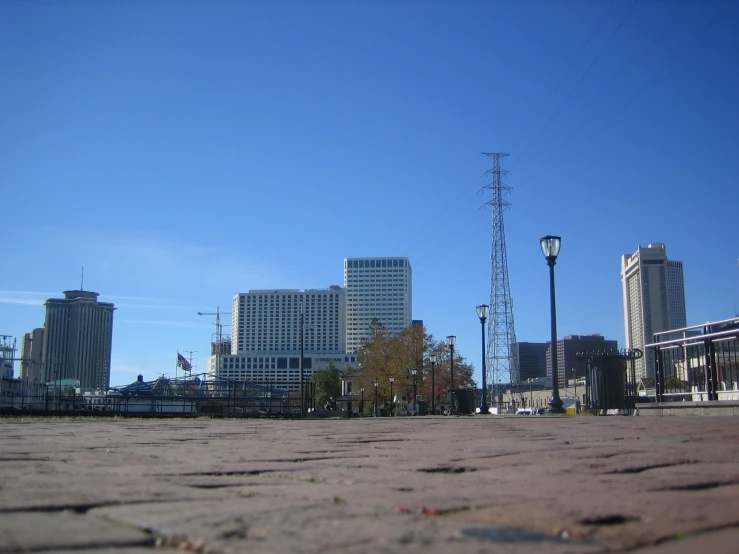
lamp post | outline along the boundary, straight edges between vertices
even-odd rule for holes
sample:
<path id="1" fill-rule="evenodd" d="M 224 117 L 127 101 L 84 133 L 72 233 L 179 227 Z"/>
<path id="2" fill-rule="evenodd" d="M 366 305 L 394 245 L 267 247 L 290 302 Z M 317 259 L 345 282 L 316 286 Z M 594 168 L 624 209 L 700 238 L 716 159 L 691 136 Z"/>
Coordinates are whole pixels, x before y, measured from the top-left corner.
<path id="1" fill-rule="evenodd" d="M 431 397 L 432 407 L 431 411 L 432 415 L 435 414 L 435 365 L 437 358 L 436 354 L 431 354 L 429 358 L 431 363 L 431 374 L 432 380 L 431 387 L 432 385 Z"/>
<path id="2" fill-rule="evenodd" d="M 554 268 L 561 244 L 561 237 L 548 235 L 540 239 L 541 248 L 550 270 L 550 301 L 551 323 L 551 349 L 552 383 L 553 391 L 548 410 L 549 413 L 565 413 L 562 400 L 559 395 L 557 359 L 556 305 L 555 296 L 555 289 Z"/>
<path id="3" fill-rule="evenodd" d="M 374 417 L 378 417 L 378 387 L 379 383 L 376 379 L 373 383 L 373 384 L 375 388 L 375 398 L 374 413 Z"/>
<path id="4" fill-rule="evenodd" d="M 482 395 L 480 409 L 480 414 L 489 415 L 489 407 L 487 401 L 487 387 L 486 364 L 485 337 L 485 324 L 489 311 L 489 306 L 484 304 L 476 306 L 477 314 L 481 322 L 482 332 Z"/>
<path id="5" fill-rule="evenodd" d="M 364 397 L 364 392 L 365 390 L 363 386 L 362 388 L 360 388 L 361 397 L 360 406 L 360 415 L 364 416 L 363 415 L 363 411 Z"/>
<path id="6" fill-rule="evenodd" d="M 529 407 L 530 411 L 530 415 L 533 415 L 533 391 L 532 386 L 533 378 L 529 378 L 528 380 L 530 387 L 530 405 Z"/>
<path id="7" fill-rule="evenodd" d="M 299 318 L 300 336 L 299 340 L 300 346 L 299 374 L 300 384 L 300 418 L 303 419 L 304 415 L 304 371 L 303 367 L 304 349 L 304 324 L 303 303 L 300 299 L 299 306 Z"/>
<path id="8" fill-rule="evenodd" d="M 413 376 L 413 390 L 414 392 L 413 399 L 414 415 L 418 415 L 417 400 L 417 368 L 410 369 Z"/>
<path id="9" fill-rule="evenodd" d="M 574 394 L 576 401 L 576 408 L 577 406 L 577 382 L 576 369 L 574 366 L 572 369 L 573 376 L 574 390 Z"/>
<path id="10" fill-rule="evenodd" d="M 454 348 L 456 341 L 456 336 L 451 335 L 447 337 L 447 343 L 450 349 L 450 402 L 451 404 L 450 409 L 450 413 L 454 414 L 456 411 L 454 393 Z"/>
<path id="11" fill-rule="evenodd" d="M 390 402 L 391 406 L 390 415 L 394 415 L 394 402 L 393 391 L 394 377 L 390 377 L 389 379 L 390 385 Z"/>

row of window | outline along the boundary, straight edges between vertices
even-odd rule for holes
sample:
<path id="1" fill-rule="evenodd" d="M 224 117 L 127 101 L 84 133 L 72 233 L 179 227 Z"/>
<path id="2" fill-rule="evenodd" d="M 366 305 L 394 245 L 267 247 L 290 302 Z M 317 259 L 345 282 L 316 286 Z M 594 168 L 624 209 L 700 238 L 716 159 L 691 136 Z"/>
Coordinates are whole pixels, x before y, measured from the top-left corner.
<path id="1" fill-rule="evenodd" d="M 347 260 L 346 267 L 356 269 L 368 268 L 407 267 L 407 259 L 361 259 L 359 260 Z"/>

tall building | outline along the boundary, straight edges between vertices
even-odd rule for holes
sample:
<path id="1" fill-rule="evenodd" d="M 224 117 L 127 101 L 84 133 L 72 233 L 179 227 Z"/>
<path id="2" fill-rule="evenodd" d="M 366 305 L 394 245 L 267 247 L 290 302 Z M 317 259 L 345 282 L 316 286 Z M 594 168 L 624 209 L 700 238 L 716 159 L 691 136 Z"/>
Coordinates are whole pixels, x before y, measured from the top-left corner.
<path id="1" fill-rule="evenodd" d="M 109 384 L 114 305 L 110 303 L 98 302 L 98 293 L 78 290 L 64 291 L 65 299 L 47 299 L 46 304 L 46 313 L 43 338 L 44 376 L 45 381 L 55 381 L 63 379 L 75 379 L 80 381 L 81 388 L 107 390 Z"/>
<path id="2" fill-rule="evenodd" d="M 29 380 L 44 381 L 43 365 L 44 359 L 43 352 L 44 328 L 37 328 L 25 334 L 22 341 L 22 347 L 20 377 Z"/>
<path id="3" fill-rule="evenodd" d="M 682 262 L 667 260 L 665 244 L 655 243 L 644 247 L 640 246 L 635 254 L 622 256 L 621 271 L 623 294 L 626 347 L 639 349 L 645 352 L 645 345 L 652 343 L 654 333 L 685 327 L 687 319 L 686 312 Z M 646 355 L 636 361 L 636 378 L 654 377 L 654 360 Z"/>
<path id="4" fill-rule="evenodd" d="M 299 376 L 301 345 L 300 310 L 303 309 L 303 361 L 304 379 L 309 380 L 313 373 L 332 363 L 341 370 L 356 363 L 356 356 L 345 356 L 346 328 L 346 290 L 335 285 L 327 289 L 316 289 L 301 291 L 297 289 L 275 289 L 253 290 L 235 295 L 233 299 L 231 353 L 212 355 L 209 361 L 209 373 L 228 378 L 274 384 L 276 388 L 287 390 L 299 390 Z"/>
<path id="5" fill-rule="evenodd" d="M 577 353 L 585 351 L 609 351 L 618 349 L 617 340 L 606 340 L 602 335 L 593 334 L 591 335 L 568 335 L 557 341 L 557 351 L 558 383 L 559 387 L 564 387 L 568 380 L 585 376 L 586 361 L 577 358 Z M 546 356 L 546 376 L 551 379 L 552 375 L 551 354 L 551 342 L 547 342 Z"/>
<path id="6" fill-rule="evenodd" d="M 382 257 L 378 258 L 344 258 L 344 286 L 347 294 L 346 321 L 346 353 L 355 353 L 369 337 L 370 324 L 375 318 L 393 334 L 398 334 L 410 325 L 412 320 L 412 272 L 408 257 Z"/>
<path id="7" fill-rule="evenodd" d="M 512 353 L 517 359 L 517 364 L 519 371 L 520 381 L 522 382 L 539 377 L 544 377 L 546 374 L 546 369 L 547 365 L 546 360 L 548 343 L 539 343 L 517 342 L 512 345 Z"/>
<path id="8" fill-rule="evenodd" d="M 253 290 L 235 295 L 233 300 L 232 321 L 232 353 L 247 351 L 271 352 L 298 351 L 300 347 L 299 322 L 301 302 L 304 316 L 304 352 L 343 353 L 345 345 L 346 313 L 346 291 L 335 284 L 328 289 L 318 289 L 302 291 L 295 289 L 279 289 Z"/>
<path id="9" fill-rule="evenodd" d="M 668 282 L 668 292 L 670 307 L 670 329 L 678 329 L 687 327 L 687 320 L 683 272 L 683 265 L 681 261 L 677 261 L 667 260 Z"/>

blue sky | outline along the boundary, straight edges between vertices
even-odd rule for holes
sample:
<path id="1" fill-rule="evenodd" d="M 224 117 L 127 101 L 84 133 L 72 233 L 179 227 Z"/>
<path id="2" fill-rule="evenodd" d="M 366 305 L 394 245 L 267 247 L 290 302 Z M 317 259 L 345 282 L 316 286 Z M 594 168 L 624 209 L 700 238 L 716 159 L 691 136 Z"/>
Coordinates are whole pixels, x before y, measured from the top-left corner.
<path id="1" fill-rule="evenodd" d="M 739 124 L 739 4 L 733 1 L 656 1 L 258 1 L 10 2 L 0 3 L 0 187 L 3 192 L 3 272 L 0 288 L 0 333 L 18 336 L 44 322 L 43 300 L 79 286 L 81 266 L 85 266 L 85 288 L 116 304 L 111 380 L 114 385 L 173 372 L 176 351 L 195 350 L 196 363 L 204 370 L 213 321 L 195 312 L 229 308 L 233 294 L 255 288 L 322 288 L 341 283 L 343 257 L 407 255 L 413 265 L 413 313 L 437 338 L 456 333 L 458 350 L 479 368 L 481 354 L 475 305 L 490 301 L 491 211 L 481 207 L 490 194 L 478 194 L 489 160 L 480 152 L 506 152 L 511 208 L 505 215 L 510 280 L 517 337 L 523 341 L 546 341 L 549 335 L 548 270 L 538 244 L 541 236 L 554 233 L 564 237 L 557 269 L 558 334 L 600 333 L 624 343 L 619 257 L 651 242 L 666 242 L 669 257 L 684 261 L 689 325 L 733 316 L 739 300 L 738 224 Z"/>

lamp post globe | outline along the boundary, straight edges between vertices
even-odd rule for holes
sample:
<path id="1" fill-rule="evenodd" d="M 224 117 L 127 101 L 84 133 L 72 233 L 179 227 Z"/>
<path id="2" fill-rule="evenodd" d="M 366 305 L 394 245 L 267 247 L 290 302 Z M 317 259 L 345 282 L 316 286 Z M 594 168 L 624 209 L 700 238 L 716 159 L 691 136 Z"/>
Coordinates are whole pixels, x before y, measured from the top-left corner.
<path id="1" fill-rule="evenodd" d="M 540 244 L 542 251 L 550 270 L 550 306 L 551 328 L 551 356 L 552 378 L 552 396 L 549 403 L 548 413 L 558 414 L 565 413 L 562 400 L 559 395 L 559 389 L 557 359 L 556 305 L 555 294 L 555 286 L 554 269 L 561 245 L 561 237 L 548 235 L 540 239 Z"/>
<path id="2" fill-rule="evenodd" d="M 456 412 L 456 408 L 454 386 L 454 349 L 456 342 L 456 336 L 452 335 L 447 336 L 447 344 L 450 349 L 450 388 L 449 386 L 450 413 L 455 414 Z"/>
<path id="3" fill-rule="evenodd" d="M 432 415 L 435 414 L 435 364 L 437 360 L 436 354 L 431 354 L 429 357 L 431 364 L 431 379 L 432 377 L 431 386 L 431 400 L 432 404 L 431 411 Z"/>
<path id="4" fill-rule="evenodd" d="M 485 323 L 489 313 L 489 306 L 482 304 L 476 307 L 477 314 L 480 320 L 482 329 L 482 395 L 480 409 L 480 414 L 485 415 L 489 414 L 489 406 L 487 402 L 487 379 L 486 360 L 485 337 Z"/>

